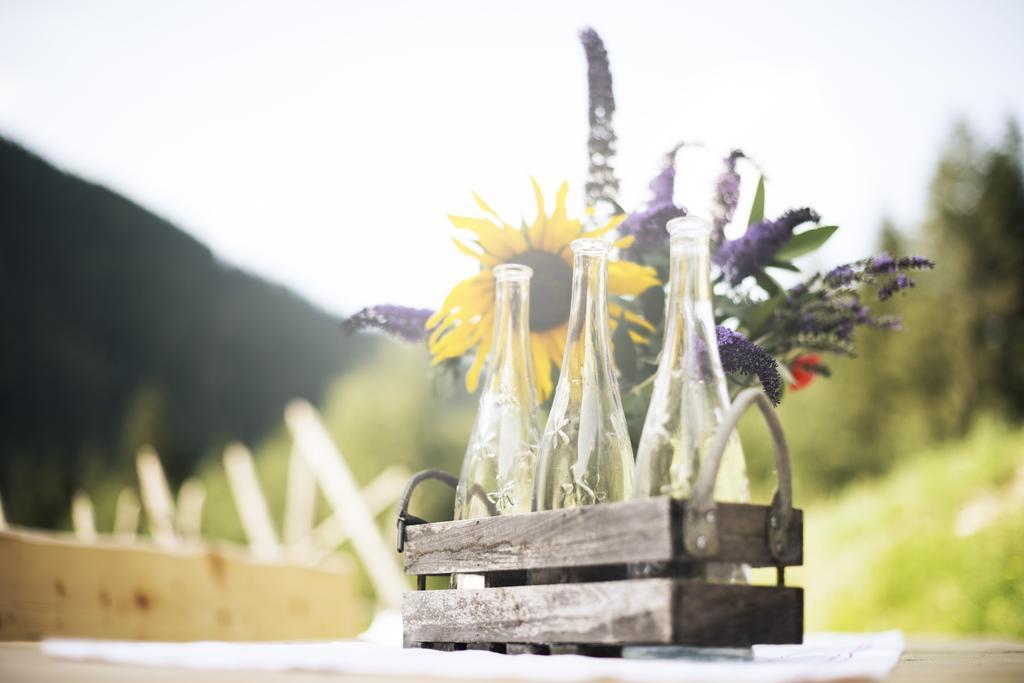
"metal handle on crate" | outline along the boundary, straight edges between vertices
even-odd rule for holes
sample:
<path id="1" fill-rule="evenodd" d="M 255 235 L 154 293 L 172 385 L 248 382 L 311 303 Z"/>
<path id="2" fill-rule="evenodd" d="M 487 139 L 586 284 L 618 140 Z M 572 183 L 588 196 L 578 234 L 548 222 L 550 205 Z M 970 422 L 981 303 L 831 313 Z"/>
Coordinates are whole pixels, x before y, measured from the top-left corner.
<path id="1" fill-rule="evenodd" d="M 769 428 L 773 442 L 777 477 L 777 487 L 772 498 L 766 531 L 771 555 L 781 563 L 787 550 L 788 529 L 792 515 L 792 478 L 789 452 L 780 422 L 768 398 L 759 388 L 748 388 L 739 394 L 726 414 L 714 437 L 707 455 L 700 468 L 692 496 L 688 502 L 684 527 L 684 546 L 688 554 L 698 557 L 710 557 L 718 552 L 718 541 L 716 505 L 713 499 L 713 491 L 726 445 L 740 418 L 753 403 L 758 406 Z"/>
<path id="2" fill-rule="evenodd" d="M 437 469 L 427 469 L 414 474 L 407 483 L 401 497 L 397 519 L 397 551 L 401 554 L 404 550 L 406 526 L 428 523 L 428 521 L 408 513 L 408 508 L 412 495 L 416 487 L 425 480 L 432 479 L 441 481 L 449 485 L 453 488 L 458 488 L 458 478 L 451 474 Z"/>

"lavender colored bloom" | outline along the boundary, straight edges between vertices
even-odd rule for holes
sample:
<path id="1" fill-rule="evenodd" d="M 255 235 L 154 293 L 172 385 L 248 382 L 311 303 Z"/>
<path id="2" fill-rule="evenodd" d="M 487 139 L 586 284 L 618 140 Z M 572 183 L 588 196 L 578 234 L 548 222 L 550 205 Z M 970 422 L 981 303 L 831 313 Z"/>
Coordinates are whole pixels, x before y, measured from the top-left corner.
<path id="1" fill-rule="evenodd" d="M 736 372 L 758 378 L 765 392 L 774 405 L 778 405 L 782 398 L 783 383 L 775 360 L 765 349 L 750 341 L 742 334 L 723 326 L 716 326 L 718 348 L 723 367 L 726 372 Z"/>
<path id="2" fill-rule="evenodd" d="M 725 169 L 717 180 L 715 190 L 714 206 L 712 214 L 713 229 L 711 235 L 711 241 L 712 251 L 717 250 L 724 240 L 724 229 L 732 220 L 736 210 L 740 194 L 740 176 L 736 169 L 738 159 L 745 157 L 741 150 L 734 150 L 724 160 Z"/>
<path id="3" fill-rule="evenodd" d="M 585 52 L 588 65 L 589 109 L 590 137 L 588 141 L 589 163 L 588 177 L 585 187 L 587 207 L 593 207 L 601 200 L 614 202 L 620 185 L 611 162 L 615 153 L 616 137 L 612 126 L 615 104 L 608 55 L 602 40 L 594 29 L 586 28 L 581 31 L 579 36 Z"/>
<path id="4" fill-rule="evenodd" d="M 874 316 L 860 298 L 860 287 L 867 285 L 878 286 L 877 298 L 883 302 L 897 292 L 915 286 L 914 281 L 903 271 L 931 269 L 935 264 L 927 258 L 915 256 L 896 257 L 883 253 L 874 257 L 839 266 L 824 274 L 817 274 L 789 290 L 786 297 L 773 314 L 773 352 L 780 355 L 796 349 L 839 353 L 852 355 L 854 334 L 857 328 L 864 326 L 887 330 L 899 330 L 901 323 L 897 316 Z"/>
<path id="5" fill-rule="evenodd" d="M 796 227 L 807 222 L 817 222 L 821 217 L 809 207 L 786 212 L 777 219 L 762 221 L 749 226 L 745 234 L 738 239 L 725 242 L 714 255 L 714 261 L 721 267 L 726 278 L 731 285 L 735 286 L 748 276 L 752 276 L 770 263 L 775 254 L 791 237 Z"/>
<path id="6" fill-rule="evenodd" d="M 823 278 L 826 285 L 832 288 L 839 288 L 847 286 L 855 280 L 856 274 L 852 266 L 848 264 L 837 266 L 837 267 L 827 273 Z"/>
<path id="7" fill-rule="evenodd" d="M 878 291 L 878 297 L 880 301 L 885 301 L 898 291 L 905 289 L 910 288 L 915 286 L 915 282 L 906 275 L 902 273 L 898 273 L 895 277 L 889 280 L 880 287 Z"/>
<path id="8" fill-rule="evenodd" d="M 884 251 L 876 256 L 866 260 L 864 267 L 865 272 L 876 275 L 893 273 L 904 270 L 913 270 L 930 269 L 934 267 L 934 262 L 926 258 L 917 256 L 893 257 Z"/>
<path id="9" fill-rule="evenodd" d="M 425 323 L 434 312 L 430 310 L 393 305 L 379 305 L 361 309 L 342 323 L 342 329 L 345 334 L 351 334 L 357 331 L 367 329 L 374 329 L 382 331 L 398 339 L 409 342 L 420 342 L 425 340 L 427 335 Z"/>
<path id="10" fill-rule="evenodd" d="M 621 235 L 634 236 L 634 244 L 630 247 L 628 257 L 634 259 L 644 252 L 664 246 L 668 240 L 666 228 L 668 221 L 686 215 L 688 211 L 683 207 L 675 205 L 673 199 L 675 175 L 674 159 L 677 148 L 667 154 L 665 166 L 651 182 L 650 187 L 652 195 L 646 207 L 640 211 L 629 215 L 620 226 Z"/>
<path id="11" fill-rule="evenodd" d="M 673 201 L 676 172 L 674 160 L 676 150 L 674 150 L 666 156 L 666 162 L 664 167 L 649 184 L 649 188 L 651 191 L 652 197 L 649 203 L 653 205 L 671 204 Z"/>
<path id="12" fill-rule="evenodd" d="M 669 220 L 687 215 L 687 210 L 683 207 L 678 207 L 671 203 L 650 206 L 639 212 L 631 214 L 621 225 L 620 229 L 623 235 L 630 235 L 634 237 L 634 242 L 629 249 L 631 256 L 639 254 L 665 245 L 668 240 L 668 234 L 665 228 Z"/>

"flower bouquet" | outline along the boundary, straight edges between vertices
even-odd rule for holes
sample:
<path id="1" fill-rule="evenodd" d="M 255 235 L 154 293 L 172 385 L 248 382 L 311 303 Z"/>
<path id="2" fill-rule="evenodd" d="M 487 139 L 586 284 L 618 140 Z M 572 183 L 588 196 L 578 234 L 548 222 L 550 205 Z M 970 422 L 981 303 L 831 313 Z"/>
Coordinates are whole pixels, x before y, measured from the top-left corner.
<path id="1" fill-rule="evenodd" d="M 480 264 L 479 273 L 456 284 L 437 311 L 392 305 L 366 307 L 345 321 L 344 330 L 377 329 L 409 342 L 427 342 L 434 364 L 456 373 L 464 372 L 466 390 L 475 391 L 492 343 L 494 320 L 494 267 L 511 262 L 533 269 L 529 315 L 531 353 L 540 401 L 550 400 L 565 346 L 572 279 L 571 241 L 581 238 L 610 238 L 618 254 L 608 264 L 608 306 L 615 363 L 628 421 L 635 437 L 644 418 L 663 340 L 669 259 L 668 221 L 688 215 L 687 208 L 673 201 L 678 145 L 671 148 L 658 175 L 651 181 L 648 204 L 629 214 L 620 207 L 617 197 L 619 184 L 613 166 L 616 144 L 613 122 L 615 103 L 607 52 L 599 35 L 589 27 L 579 34 L 588 62 L 590 135 L 588 141 L 589 171 L 585 189 L 585 220 L 569 216 L 567 183 L 558 188 L 549 214 L 542 189 L 533 181 L 537 206 L 534 221 L 516 226 L 503 219 L 480 197 L 473 193 L 478 214 L 449 217 L 459 234 L 452 238 L 457 249 Z M 796 208 L 775 216 L 765 216 L 765 182 L 762 174 L 744 225 L 737 223 L 741 163 L 757 167 L 741 150 L 728 151 L 714 189 L 711 239 L 713 299 L 719 354 L 733 395 L 757 382 L 776 406 L 783 398 L 786 386 L 798 391 L 818 376 L 828 376 L 827 355 L 853 356 L 855 330 L 863 326 L 896 331 L 900 324 L 898 316 L 873 314 L 868 304 L 869 295 L 882 302 L 915 284 L 909 273 L 934 267 L 925 257 L 880 254 L 810 275 L 787 289 L 772 275 L 778 271 L 801 272 L 794 260 L 815 252 L 839 229 L 834 225 L 820 225 L 820 215 L 811 208 Z"/>

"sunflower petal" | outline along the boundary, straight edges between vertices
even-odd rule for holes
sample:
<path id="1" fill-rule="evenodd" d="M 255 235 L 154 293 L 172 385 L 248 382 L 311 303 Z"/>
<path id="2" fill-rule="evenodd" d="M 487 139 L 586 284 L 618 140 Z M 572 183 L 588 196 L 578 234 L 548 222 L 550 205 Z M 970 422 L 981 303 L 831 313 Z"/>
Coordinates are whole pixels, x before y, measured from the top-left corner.
<path id="1" fill-rule="evenodd" d="M 499 264 L 500 260 L 489 254 L 477 252 L 457 238 L 452 237 L 452 239 L 459 251 L 477 260 L 482 264 L 486 266 L 491 266 Z"/>
<path id="2" fill-rule="evenodd" d="M 472 217 L 449 215 L 449 219 L 456 228 L 468 230 L 476 234 L 483 249 L 490 254 L 500 259 L 505 259 L 517 252 L 523 237 L 514 229 L 509 228 L 505 229 L 500 228 L 489 219 Z"/>
<path id="3" fill-rule="evenodd" d="M 547 354 L 542 334 L 533 334 L 531 337 L 531 347 L 538 397 L 541 402 L 545 401 L 552 391 L 551 367 L 552 363 L 548 354 Z"/>
<path id="4" fill-rule="evenodd" d="M 543 194 L 535 178 L 531 176 L 530 180 L 534 191 L 537 205 L 537 213 L 533 224 L 526 229 L 528 239 L 530 244 L 536 247 L 543 249 L 547 238 L 548 228 L 548 219 L 545 210 Z"/>
<path id="5" fill-rule="evenodd" d="M 624 316 L 627 321 L 634 325 L 642 328 L 652 333 L 656 332 L 655 326 L 641 316 L 631 311 L 626 310 Z"/>
<path id="6" fill-rule="evenodd" d="M 472 195 L 478 207 L 486 213 L 488 213 L 495 217 L 499 222 L 504 223 L 504 222 L 498 215 L 493 208 L 490 207 L 477 193 L 473 192 Z"/>
<path id="7" fill-rule="evenodd" d="M 579 220 L 572 220 L 568 218 L 566 200 L 569 186 L 567 182 L 562 182 L 556 197 L 556 206 L 550 220 L 549 240 L 544 246 L 548 250 L 557 253 L 564 249 L 575 239 L 579 237 L 583 227 Z"/>
<path id="8" fill-rule="evenodd" d="M 466 387 L 469 393 L 475 392 L 478 386 L 480 374 L 488 355 L 491 343 L 490 335 L 482 341 L 476 351 L 476 356 L 472 365 L 466 375 Z"/>
<path id="9" fill-rule="evenodd" d="M 650 344 L 650 338 L 640 333 L 633 330 L 629 330 L 628 333 L 632 341 L 637 344 L 645 345 L 645 346 Z"/>
<path id="10" fill-rule="evenodd" d="M 493 297 L 493 290 L 494 284 L 493 273 L 489 270 L 484 270 L 474 276 L 463 280 L 454 286 L 447 296 L 442 306 L 426 323 L 428 329 L 434 327 L 447 317 L 448 313 L 474 299 L 486 295 Z"/>
<path id="11" fill-rule="evenodd" d="M 612 246 L 621 249 L 628 249 L 635 241 L 635 235 L 627 235 L 613 242 Z"/>
<path id="12" fill-rule="evenodd" d="M 603 227 L 590 231 L 582 233 L 579 237 L 588 238 L 594 238 L 602 236 L 618 227 L 623 222 L 627 216 L 626 214 L 619 214 L 609 219 L 609 220 Z"/>
<path id="13" fill-rule="evenodd" d="M 608 266 L 608 290 L 611 295 L 634 296 L 639 294 L 651 287 L 659 284 L 656 271 L 654 268 L 627 261 L 611 261 Z"/>

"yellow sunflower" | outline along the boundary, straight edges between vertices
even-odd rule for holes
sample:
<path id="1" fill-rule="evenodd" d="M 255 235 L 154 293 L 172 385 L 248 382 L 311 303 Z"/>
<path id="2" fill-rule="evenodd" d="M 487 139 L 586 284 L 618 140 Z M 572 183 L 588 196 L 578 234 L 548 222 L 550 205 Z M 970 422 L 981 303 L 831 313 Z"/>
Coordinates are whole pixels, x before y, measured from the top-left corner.
<path id="1" fill-rule="evenodd" d="M 568 218 L 566 209 L 567 183 L 563 183 L 558 192 L 553 214 L 546 215 L 543 195 L 537 183 L 532 180 L 537 202 L 537 216 L 532 225 L 517 228 L 505 222 L 474 192 L 474 200 L 487 217 L 449 216 L 454 226 L 475 234 L 473 239 L 452 238 L 458 249 L 482 264 L 479 273 L 456 284 L 441 307 L 425 324 L 430 331 L 429 347 L 435 364 L 465 354 L 476 346 L 476 357 L 466 377 L 467 391 L 474 392 L 493 337 L 494 293 L 493 267 L 505 263 L 528 265 L 533 271 L 530 292 L 530 324 L 532 353 L 540 397 L 542 401 L 552 392 L 552 368 L 561 364 L 566 337 L 571 295 L 573 257 L 569 244 L 577 238 L 601 236 L 617 227 L 626 216 L 617 216 L 597 230 L 584 231 L 580 220 Z M 627 261 L 610 261 L 608 268 L 608 290 L 610 295 L 634 296 L 659 283 L 654 269 Z M 609 303 L 609 312 L 613 326 L 622 318 L 636 326 L 653 332 L 654 328 L 643 318 L 615 303 Z M 644 336 L 631 329 L 629 334 L 637 343 L 647 343 Z M 613 244 L 619 247 L 628 247 L 633 237 L 626 237 Z"/>

